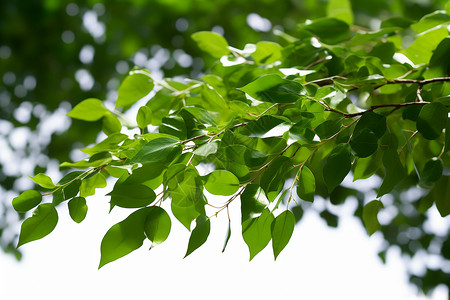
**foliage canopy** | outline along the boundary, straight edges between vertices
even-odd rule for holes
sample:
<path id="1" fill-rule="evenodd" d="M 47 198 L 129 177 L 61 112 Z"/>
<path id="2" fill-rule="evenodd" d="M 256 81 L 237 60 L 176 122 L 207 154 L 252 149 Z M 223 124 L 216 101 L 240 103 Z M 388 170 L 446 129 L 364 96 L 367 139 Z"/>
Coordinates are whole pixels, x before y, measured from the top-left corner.
<path id="1" fill-rule="evenodd" d="M 158 78 L 145 69 L 136 67 L 122 80 L 114 109 L 108 109 L 100 99 L 89 98 L 77 104 L 68 114 L 72 119 L 100 123 L 104 134 L 102 141 L 82 150 L 88 156 L 84 160 L 61 163 L 62 168 L 79 169 L 70 171 L 57 183 L 42 172 L 30 178 L 38 185 L 39 192 L 29 189 L 12 200 L 13 207 L 19 212 L 35 210 L 22 224 L 18 246 L 44 237 L 54 229 L 58 221 L 57 206 L 67 204 L 71 218 L 78 223 L 83 221 L 88 211 L 87 197 L 93 196 L 98 188 L 106 188 L 108 179 L 114 185 L 110 193 L 110 209 L 130 209 L 129 216 L 109 229 L 102 240 L 100 267 L 138 249 L 147 238 L 154 246 L 164 242 L 170 233 L 171 223 L 175 218 L 191 232 L 186 257 L 206 242 L 215 216 L 226 211 L 231 202 L 241 202 L 242 236 L 249 249 L 250 260 L 271 242 L 275 259 L 288 244 L 296 223 L 300 221 L 303 211 L 318 197 L 329 200 L 329 205 L 339 205 L 351 197 L 359 203 L 354 215 L 361 219 L 369 234 L 380 231 L 390 246 L 396 245 L 412 257 L 419 249 L 432 253 L 438 244 L 442 259 L 449 262 L 450 239 L 424 229 L 428 210 L 435 206 L 443 218 L 450 214 L 450 189 L 447 169 L 450 165 L 450 123 L 447 118 L 450 101 L 450 68 L 449 9 L 428 14 L 414 22 L 402 17 L 386 18 L 376 30 L 353 25 L 354 17 L 349 1 L 329 1 L 327 16 L 298 24 L 295 35 L 275 30 L 279 42 L 259 41 L 240 48 L 230 46 L 227 40 L 216 32 L 203 31 L 192 34 L 192 38 L 213 62 L 208 72 L 199 78 Z M 426 291 L 450 279 L 445 270 L 439 269 L 411 279 Z M 380 177 L 381 182 L 365 195 L 356 188 L 359 182 Z M 406 243 L 396 237 L 405 225 L 420 232 Z M 337 226 L 338 217 L 325 207 L 320 213 L 330 226 Z M 397 211 L 388 223 L 379 222 L 378 213 L 390 207 Z M 229 197 L 219 204 L 214 195 Z M 230 230 L 225 238 L 224 251 L 231 234 Z M 379 254 L 383 258 L 388 247 Z"/>

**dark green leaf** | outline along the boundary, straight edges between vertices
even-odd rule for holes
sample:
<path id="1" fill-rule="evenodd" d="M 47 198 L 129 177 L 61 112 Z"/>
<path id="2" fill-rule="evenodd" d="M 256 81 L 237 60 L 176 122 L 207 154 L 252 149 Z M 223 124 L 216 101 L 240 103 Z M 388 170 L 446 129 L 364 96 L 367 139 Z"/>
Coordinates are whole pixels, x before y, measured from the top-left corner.
<path id="1" fill-rule="evenodd" d="M 191 37 L 198 45 L 200 49 L 207 53 L 216 58 L 221 58 L 221 57 L 230 53 L 230 51 L 228 48 L 228 44 L 224 37 L 219 34 L 214 32 L 203 31 L 194 33 Z"/>
<path id="2" fill-rule="evenodd" d="M 118 98 L 116 102 L 116 107 L 122 107 L 126 108 L 130 106 L 151 92 L 154 86 L 152 78 L 147 70 L 132 70 L 129 74 L 124 80 L 120 86 L 118 92 Z"/>
<path id="3" fill-rule="evenodd" d="M 181 147 L 179 143 L 176 139 L 164 137 L 160 137 L 162 138 L 157 138 L 150 141 L 142 147 L 140 151 L 131 159 L 130 163 L 141 163 L 160 162 L 164 163 L 167 162 L 172 161 L 181 154 Z"/>
<path id="4" fill-rule="evenodd" d="M 269 204 L 269 202 L 262 189 L 256 184 L 248 184 L 245 188 L 244 192 L 240 195 L 241 201 L 241 222 L 244 223 L 247 219 L 252 218 L 259 216 L 262 212 Z"/>
<path id="5" fill-rule="evenodd" d="M 64 197 L 66 200 L 74 197 L 78 194 L 81 184 L 81 180 L 79 179 L 75 179 L 77 180 L 74 180 L 64 188 L 63 189 L 64 193 Z"/>
<path id="6" fill-rule="evenodd" d="M 153 206 L 155 207 L 151 207 L 146 219 L 144 227 L 145 233 L 148 239 L 152 241 L 152 245 L 156 245 L 160 244 L 166 240 L 170 233 L 171 227 L 171 220 L 167 212 L 163 209 L 157 206 Z"/>
<path id="7" fill-rule="evenodd" d="M 422 108 L 422 106 L 416 105 L 412 105 L 404 108 L 402 114 L 403 119 L 408 120 L 410 120 L 416 122 L 420 112 Z"/>
<path id="8" fill-rule="evenodd" d="M 52 203 L 55 207 L 66 200 L 64 194 L 63 189 L 57 189 L 59 190 L 55 190 L 52 194 Z"/>
<path id="9" fill-rule="evenodd" d="M 311 171 L 308 167 L 304 165 L 302 168 L 298 178 L 297 187 L 296 191 L 299 198 L 306 201 L 313 202 L 314 200 L 315 191 L 316 187 L 314 174 Z"/>
<path id="10" fill-rule="evenodd" d="M 111 207 L 116 206 L 127 208 L 137 208 L 146 206 L 152 203 L 156 199 L 156 195 L 152 189 L 147 186 L 140 184 L 126 184 L 125 182 L 121 184 L 118 182 L 110 193 L 106 194 L 111 196 Z"/>
<path id="11" fill-rule="evenodd" d="M 365 205 L 363 209 L 363 213 L 362 216 L 364 224 L 369 235 L 371 235 L 378 230 L 381 226 L 378 220 L 377 215 L 380 209 L 384 207 L 381 201 L 375 200 L 373 200 Z"/>
<path id="12" fill-rule="evenodd" d="M 295 218 L 292 212 L 287 210 L 278 215 L 274 220 L 271 225 L 271 231 L 273 251 L 275 260 L 280 253 L 285 247 L 288 243 L 292 235 L 295 225 Z"/>
<path id="13" fill-rule="evenodd" d="M 30 210 L 42 202 L 42 195 L 38 191 L 32 190 L 28 190 L 23 192 L 12 200 L 12 204 L 14 208 L 17 212 L 25 212 Z"/>
<path id="14" fill-rule="evenodd" d="M 145 238 L 144 229 L 144 224 L 150 208 L 142 208 L 130 214 L 127 218 L 111 227 L 106 233 L 101 242 L 101 257 L 99 267 L 100 268 L 106 264 L 124 256 L 141 247 Z"/>
<path id="15" fill-rule="evenodd" d="M 279 103 L 289 103 L 296 102 L 300 97 L 300 93 L 303 89 L 302 85 L 294 81 L 288 80 L 282 78 L 278 75 L 274 74 L 266 75 L 260 77 L 254 81 L 241 88 L 242 92 L 243 91 L 252 97 L 258 100 L 266 102 Z"/>
<path id="16" fill-rule="evenodd" d="M 337 133 L 340 129 L 342 124 L 342 120 L 340 119 L 336 119 L 334 120 L 327 120 L 315 128 L 315 133 L 319 136 L 321 140 L 327 139 L 331 137 Z"/>
<path id="17" fill-rule="evenodd" d="M 442 176 L 436 183 L 434 189 L 432 190 L 437 209 L 442 217 L 446 217 L 446 216 L 450 215 L 450 176 Z"/>
<path id="18" fill-rule="evenodd" d="M 80 223 L 85 219 L 87 212 L 88 208 L 86 204 L 86 201 L 84 197 L 78 197 L 71 199 L 68 203 L 68 205 L 69 213 L 71 217 L 76 223 Z"/>
<path id="19" fill-rule="evenodd" d="M 352 139 L 350 143 L 351 148 L 355 153 L 355 155 L 361 158 L 367 157 L 371 155 L 377 151 L 378 147 L 378 138 L 373 131 L 368 128 L 364 128 L 360 130 L 355 134 L 353 134 Z"/>
<path id="20" fill-rule="evenodd" d="M 200 215 L 196 220 L 196 226 L 192 232 L 189 240 L 188 247 L 187 251 L 184 257 L 186 257 L 205 243 L 209 235 L 210 231 L 210 219 L 202 215 Z"/>
<path id="21" fill-rule="evenodd" d="M 258 119 L 253 121 L 248 122 L 248 123 L 240 133 L 250 137 L 269 138 L 269 137 L 282 136 L 290 128 L 291 124 L 287 120 L 276 117 L 269 115 L 264 115 Z"/>
<path id="22" fill-rule="evenodd" d="M 271 225 L 274 219 L 273 215 L 268 209 L 264 209 L 262 213 L 259 217 L 248 219 L 242 224 L 242 232 L 243 238 L 249 249 L 250 253 L 250 260 L 261 251 L 265 248 L 271 239 Z"/>
<path id="23" fill-rule="evenodd" d="M 437 139 L 441 134 L 446 125 L 448 117 L 448 112 L 446 107 L 442 103 L 436 102 L 432 102 L 424 106 L 420 112 L 418 117 L 416 126 L 418 131 L 427 139 L 432 140 Z"/>
<path id="24" fill-rule="evenodd" d="M 231 236 L 231 223 L 229 222 L 228 226 L 227 233 L 224 244 L 222 251 L 222 253 L 224 252 L 228 244 L 229 240 Z"/>
<path id="25" fill-rule="evenodd" d="M 423 185 L 428 186 L 432 184 L 434 182 L 438 181 L 442 175 L 443 171 L 443 166 L 444 168 L 443 161 L 440 159 L 430 159 L 425 165 L 423 171 L 422 171 L 420 180 Z"/>
<path id="26" fill-rule="evenodd" d="M 46 236 L 51 233 L 56 226 L 58 221 L 58 215 L 56 210 L 54 206 L 50 203 L 46 203 L 38 206 L 34 211 L 32 216 L 25 220 L 22 224 L 20 232 L 19 239 L 17 247 L 29 242 L 40 239 Z"/>
<path id="27" fill-rule="evenodd" d="M 228 171 L 224 170 L 217 170 L 205 176 L 205 187 L 208 192 L 215 195 L 222 195 L 226 196 L 233 195 L 239 188 L 239 181 L 237 177 L 232 173 Z"/>
<path id="28" fill-rule="evenodd" d="M 398 155 L 397 150 L 392 149 L 388 149 L 384 151 L 382 160 L 385 168 L 385 174 L 382 185 L 381 185 L 377 195 L 377 197 L 381 197 L 383 195 L 392 191 L 395 186 L 406 176 L 406 172 L 400 160 Z"/>
<path id="29" fill-rule="evenodd" d="M 271 202 L 275 199 L 280 192 L 284 184 L 289 171 L 292 167 L 292 161 L 287 157 L 283 156 L 279 156 L 273 160 L 261 176 L 260 185 L 263 189 L 269 200 Z"/>
<path id="30" fill-rule="evenodd" d="M 336 44 L 343 41 L 347 40 L 349 38 L 350 30 L 349 25 L 345 22 L 341 20 L 334 18 L 323 18 L 321 19 L 317 19 L 309 24 L 305 25 L 301 25 L 301 29 L 311 32 L 315 35 L 322 41 L 327 44 Z"/>
<path id="31" fill-rule="evenodd" d="M 67 115 L 72 118 L 87 121 L 96 121 L 101 119 L 107 113 L 109 113 L 109 111 L 104 105 L 102 101 L 93 98 L 89 98 L 81 102 L 74 107 Z"/>
<path id="32" fill-rule="evenodd" d="M 372 131 L 377 137 L 377 138 L 381 138 L 384 134 L 386 131 L 386 118 L 382 115 L 381 115 L 371 111 L 364 113 L 358 121 L 355 127 L 353 135 L 359 134 L 361 130 L 368 129 Z"/>
<path id="33" fill-rule="evenodd" d="M 162 133 L 168 134 L 178 138 L 182 140 L 186 139 L 187 135 L 187 130 L 185 122 L 183 118 L 179 116 L 170 116 L 162 119 L 162 123 L 159 128 L 159 132 Z"/>
<path id="34" fill-rule="evenodd" d="M 329 155 L 324 166 L 323 170 L 323 174 L 324 180 L 329 192 L 332 192 L 344 179 L 349 172 L 351 168 L 351 159 L 350 146 L 347 144 L 338 144 Z"/>

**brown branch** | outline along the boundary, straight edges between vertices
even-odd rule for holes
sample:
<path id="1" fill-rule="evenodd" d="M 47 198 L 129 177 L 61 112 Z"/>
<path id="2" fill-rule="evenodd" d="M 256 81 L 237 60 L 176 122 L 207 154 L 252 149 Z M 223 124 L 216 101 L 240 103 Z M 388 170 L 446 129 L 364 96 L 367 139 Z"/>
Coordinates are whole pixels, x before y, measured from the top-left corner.
<path id="1" fill-rule="evenodd" d="M 332 108 L 327 105 L 325 109 L 327 111 L 329 111 L 337 113 L 341 115 L 346 118 L 351 118 L 355 117 L 360 116 L 368 112 L 381 108 L 393 107 L 394 108 L 390 113 L 394 112 L 394 111 L 403 107 L 411 106 L 416 105 L 424 105 L 429 103 L 431 102 L 427 102 L 423 101 L 424 102 L 412 102 L 396 104 L 384 104 L 371 106 L 369 109 L 356 113 L 346 113 L 336 110 Z"/>

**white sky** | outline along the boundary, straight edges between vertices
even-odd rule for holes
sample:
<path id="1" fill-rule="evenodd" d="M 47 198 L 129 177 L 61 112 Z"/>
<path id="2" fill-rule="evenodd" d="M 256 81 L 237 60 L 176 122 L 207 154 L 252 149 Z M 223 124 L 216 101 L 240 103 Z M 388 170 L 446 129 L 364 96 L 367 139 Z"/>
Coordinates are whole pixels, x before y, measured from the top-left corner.
<path id="1" fill-rule="evenodd" d="M 107 229 L 125 216 L 120 209 L 107 216 L 109 197 L 96 196 L 88 199 L 89 210 L 86 220 L 79 225 L 70 220 L 67 210 L 60 210 L 60 221 L 54 232 L 45 238 L 23 246 L 24 260 L 18 264 L 11 258 L 0 254 L 0 298 L 11 300 L 31 299 L 35 300 L 70 299 L 219 299 L 366 299 L 404 299 L 413 300 L 426 298 L 417 296 L 414 288 L 408 285 L 403 263 L 395 251 L 388 253 L 388 266 L 382 265 L 376 254 L 376 247 L 380 244 L 376 234 L 371 239 L 353 217 L 344 218 L 338 230 L 329 229 L 314 213 L 306 213 L 293 235 L 291 241 L 274 263 L 271 244 L 250 262 L 247 248 L 240 234 L 239 203 L 232 203 L 232 234 L 227 250 L 221 254 L 227 224 L 226 215 L 222 214 L 211 222 L 212 230 L 208 241 L 184 260 L 189 234 L 178 221 L 173 220 L 171 235 L 166 242 L 148 251 L 148 244 L 127 256 L 98 269 L 100 241 Z M 440 300 L 446 299 L 446 289 L 442 288 L 435 292 L 433 299 Z"/>

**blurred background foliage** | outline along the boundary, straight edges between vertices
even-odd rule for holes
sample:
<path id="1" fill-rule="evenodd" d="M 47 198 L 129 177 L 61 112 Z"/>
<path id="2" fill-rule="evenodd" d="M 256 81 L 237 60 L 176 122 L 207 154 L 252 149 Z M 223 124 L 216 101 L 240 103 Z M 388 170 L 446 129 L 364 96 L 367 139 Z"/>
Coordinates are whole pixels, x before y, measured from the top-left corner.
<path id="1" fill-rule="evenodd" d="M 113 106 L 119 84 L 128 71 L 135 65 L 149 69 L 155 78 L 184 76 L 199 77 L 214 61 L 202 53 L 190 37 L 192 33 L 202 30 L 211 30 L 223 34 L 232 46 L 242 49 L 247 43 L 255 43 L 261 40 L 279 41 L 279 32 L 283 31 L 295 36 L 297 23 L 309 19 L 326 16 L 326 0 L 219 0 L 215 1 L 197 0 L 134 0 L 110 1 L 2 0 L 0 4 L 0 213 L 0 245 L 4 252 L 14 254 L 19 260 L 21 255 L 15 248 L 20 217 L 10 209 L 10 200 L 22 191 L 32 187 L 32 181 L 25 176 L 43 172 L 57 175 L 59 162 L 73 160 L 74 150 L 95 142 L 102 125 L 67 119 L 65 115 L 74 105 L 86 98 L 99 98 Z M 397 216 L 381 229 L 387 245 L 379 254 L 384 260 L 388 247 L 396 245 L 406 257 L 412 259 L 418 250 L 423 249 L 432 254 L 450 259 L 450 241 L 448 231 L 440 234 L 426 233 L 422 229 L 428 217 L 410 208 L 417 199 L 405 202 L 404 195 L 412 187 L 406 183 L 403 191 L 397 191 L 392 201 L 398 209 Z M 352 4 L 356 25 L 362 28 L 377 29 L 383 20 L 393 16 L 400 16 L 414 20 L 445 6 L 447 0 L 353 0 Z M 411 280 L 426 292 L 441 283 L 450 282 L 450 275 L 442 267 L 428 268 L 420 274 L 411 273 Z M 359 192 L 341 187 L 331 195 L 331 204 L 338 205 L 350 197 L 362 198 Z M 329 226 L 337 227 L 339 217 L 326 209 L 319 213 Z M 302 211 L 296 210 L 297 217 L 301 218 Z"/>

